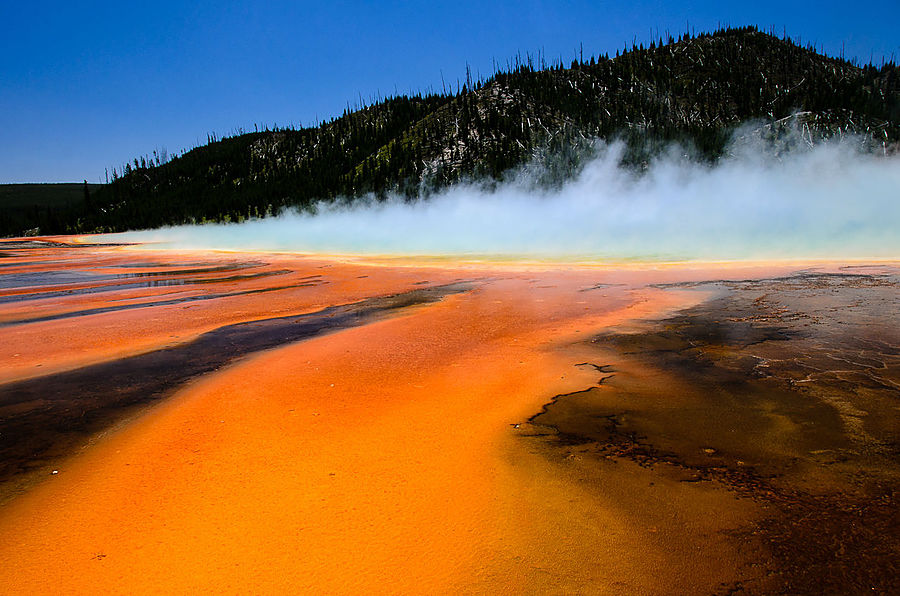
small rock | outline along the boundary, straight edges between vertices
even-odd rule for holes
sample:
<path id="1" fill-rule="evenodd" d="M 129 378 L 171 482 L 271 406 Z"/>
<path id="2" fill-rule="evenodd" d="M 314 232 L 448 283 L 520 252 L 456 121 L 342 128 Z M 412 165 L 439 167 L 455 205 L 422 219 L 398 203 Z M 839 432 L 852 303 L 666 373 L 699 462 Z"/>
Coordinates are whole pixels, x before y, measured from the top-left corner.
<path id="1" fill-rule="evenodd" d="M 51 475 L 56 475 L 60 472 L 57 470 L 52 470 L 51 473 Z"/>

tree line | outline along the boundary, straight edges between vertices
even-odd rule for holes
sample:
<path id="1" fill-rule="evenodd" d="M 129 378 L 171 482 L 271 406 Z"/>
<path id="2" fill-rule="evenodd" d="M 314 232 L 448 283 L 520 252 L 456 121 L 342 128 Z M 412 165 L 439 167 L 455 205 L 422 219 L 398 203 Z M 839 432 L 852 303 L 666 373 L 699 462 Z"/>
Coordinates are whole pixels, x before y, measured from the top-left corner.
<path id="1" fill-rule="evenodd" d="M 106 232 L 187 223 L 239 221 L 273 214 L 286 207 L 312 210 L 318 201 L 395 194 L 415 200 L 461 180 L 500 181 L 524 164 L 539 161 L 545 184 L 558 184 L 576 172 L 590 154 L 595 139 L 621 139 L 627 147 L 622 165 L 641 169 L 655 153 L 674 142 L 689 149 L 698 159 L 713 161 L 721 156 L 734 129 L 750 120 L 765 123 L 774 138 L 787 120 L 803 127 L 811 142 L 834 135 L 857 134 L 867 139 L 872 149 L 895 152 L 900 138 L 900 72 L 894 62 L 860 67 L 843 59 L 824 56 L 789 39 L 745 27 L 657 40 L 608 55 L 580 57 L 567 65 L 518 57 L 488 78 L 474 81 L 470 75 L 455 90 L 403 95 L 378 100 L 313 127 L 261 130 L 220 138 L 210 137 L 205 145 L 169 159 L 158 154 L 132 160 L 82 203 L 33 213 L 28 221 L 0 217 L 0 231 L 10 236 L 38 228 L 41 233 Z"/>

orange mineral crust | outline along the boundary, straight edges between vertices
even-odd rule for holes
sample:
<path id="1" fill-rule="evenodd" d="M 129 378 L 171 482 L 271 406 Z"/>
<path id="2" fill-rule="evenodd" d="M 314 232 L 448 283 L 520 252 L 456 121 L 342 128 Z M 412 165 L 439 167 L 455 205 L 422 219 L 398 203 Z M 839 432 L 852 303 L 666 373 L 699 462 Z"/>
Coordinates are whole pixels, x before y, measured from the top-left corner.
<path id="1" fill-rule="evenodd" d="M 409 292 L 400 298 L 365 303 L 368 310 L 324 311 L 343 325 L 298 341 L 246 354 L 209 373 L 190 378 L 136 416 L 91 439 L 87 447 L 53 462 L 54 473 L 0 507 L 0 592 L 49 594 L 150 593 L 583 593 L 616 594 L 712 593 L 764 578 L 753 562 L 769 552 L 756 538 L 734 539 L 734 532 L 764 517 L 764 505 L 711 482 L 685 482 L 686 469 L 665 461 L 647 467 L 638 459 L 557 443 L 568 416 L 551 405 L 602 390 L 612 370 L 624 380 L 666 378 L 644 361 L 614 353 L 594 339 L 613 328 L 629 334 L 715 296 L 714 288 L 684 282 L 784 275 L 796 265 L 644 268 L 391 265 L 270 255 L 180 255 L 82 247 L 84 258 L 99 259 L 102 274 L 116 266 L 125 271 L 166 272 L 168 278 L 230 275 L 234 272 L 178 273 L 174 271 L 260 261 L 242 272 L 288 271 L 281 274 L 174 288 L 205 299 L 80 315 L 70 313 L 117 304 L 130 291 L 138 303 L 158 301 L 159 287 L 141 287 L 48 299 L 47 312 L 71 316 L 16 324 L 19 357 L 57 372 L 157 349 L 177 341 L 190 350 L 191 338 L 237 323 L 321 311 L 330 307 Z M 6 354 L 2 358 L 7 379 L 41 380 Z M 227 296 L 210 296 L 275 287 L 283 289 Z M 27 309 L 9 313 L 10 320 L 27 318 Z M 554 418 L 552 426 L 534 418 L 541 412 Z M 75 356 L 59 343 L 78 347 Z"/>
<path id="2" fill-rule="evenodd" d="M 3 273 L 25 283 L 22 287 L 0 288 L 0 324 L 6 341 L 0 343 L 0 382 L 42 375 L 181 343 L 220 326 L 244 321 L 316 311 L 333 304 L 353 302 L 367 297 L 404 292 L 424 283 L 447 283 L 460 275 L 446 270 L 397 269 L 381 271 L 377 277 L 370 275 L 372 268 L 308 259 L 270 256 L 264 261 L 250 255 L 143 253 L 131 250 L 78 248 L 64 252 L 52 259 L 29 253 L 24 266 L 4 269 Z"/>

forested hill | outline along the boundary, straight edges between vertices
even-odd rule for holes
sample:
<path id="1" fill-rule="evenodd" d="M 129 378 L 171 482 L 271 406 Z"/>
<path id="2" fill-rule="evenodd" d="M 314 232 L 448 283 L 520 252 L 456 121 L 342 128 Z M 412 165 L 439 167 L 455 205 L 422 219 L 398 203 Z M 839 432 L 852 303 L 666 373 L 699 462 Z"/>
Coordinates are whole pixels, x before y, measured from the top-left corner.
<path id="1" fill-rule="evenodd" d="M 391 97 L 311 128 L 266 130 L 216 140 L 171 159 L 135 158 L 81 205 L 36 211 L 28 221 L 0 220 L 0 231 L 13 235 L 35 227 L 42 233 L 113 231 L 201 221 L 235 221 L 274 213 L 286 206 L 308 207 L 318 200 L 394 192 L 415 198 L 462 179 L 499 180 L 514 167 L 536 160 L 543 164 L 547 184 L 557 183 L 576 170 L 593 140 L 621 138 L 627 143 L 626 163 L 638 167 L 661 147 L 674 140 L 691 147 L 704 159 L 717 159 L 735 127 L 752 120 L 762 135 L 774 138 L 784 126 L 798 128 L 806 142 L 851 133 L 864 136 L 873 150 L 895 152 L 900 142 L 900 68 L 893 64 L 857 66 L 749 27 L 652 42 L 649 47 L 633 47 L 613 57 L 586 58 L 567 64 L 543 65 L 529 58 L 514 60 L 508 68 L 483 81 L 468 80 L 450 93 Z"/>

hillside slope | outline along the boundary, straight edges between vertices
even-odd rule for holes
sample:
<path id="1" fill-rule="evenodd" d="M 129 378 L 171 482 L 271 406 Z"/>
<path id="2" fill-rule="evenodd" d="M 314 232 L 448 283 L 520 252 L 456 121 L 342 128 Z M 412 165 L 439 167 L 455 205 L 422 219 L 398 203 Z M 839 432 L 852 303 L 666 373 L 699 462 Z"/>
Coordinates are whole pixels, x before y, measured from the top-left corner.
<path id="1" fill-rule="evenodd" d="M 286 206 L 306 208 L 323 199 L 393 193 L 415 198 L 462 179 L 498 180 L 514 168 L 530 162 L 542 163 L 545 183 L 556 184 L 576 171 L 596 139 L 623 139 L 627 144 L 625 164 L 639 167 L 660 148 L 674 141 L 693 149 L 700 159 L 717 160 L 736 127 L 753 121 L 764 138 L 775 139 L 784 128 L 795 127 L 809 144 L 834 135 L 859 134 L 874 150 L 895 151 L 900 140 L 900 69 L 893 64 L 859 67 L 746 26 L 632 48 L 613 58 L 603 57 L 547 66 L 522 57 L 485 81 L 467 81 L 456 93 L 392 97 L 314 127 L 256 132 L 212 141 L 166 162 L 137 158 L 94 194 L 92 205 L 80 205 L 28 226 L 47 232 L 113 231 L 201 221 L 235 221 L 273 213 Z"/>
<path id="2" fill-rule="evenodd" d="M 43 223 L 45 228 L 57 228 L 63 224 L 59 219 L 60 215 L 65 214 L 72 210 L 80 211 L 92 203 L 91 194 L 96 192 L 102 185 L 89 183 L 79 183 L 0 184 L 0 232 L 15 233 L 25 233 Z"/>

